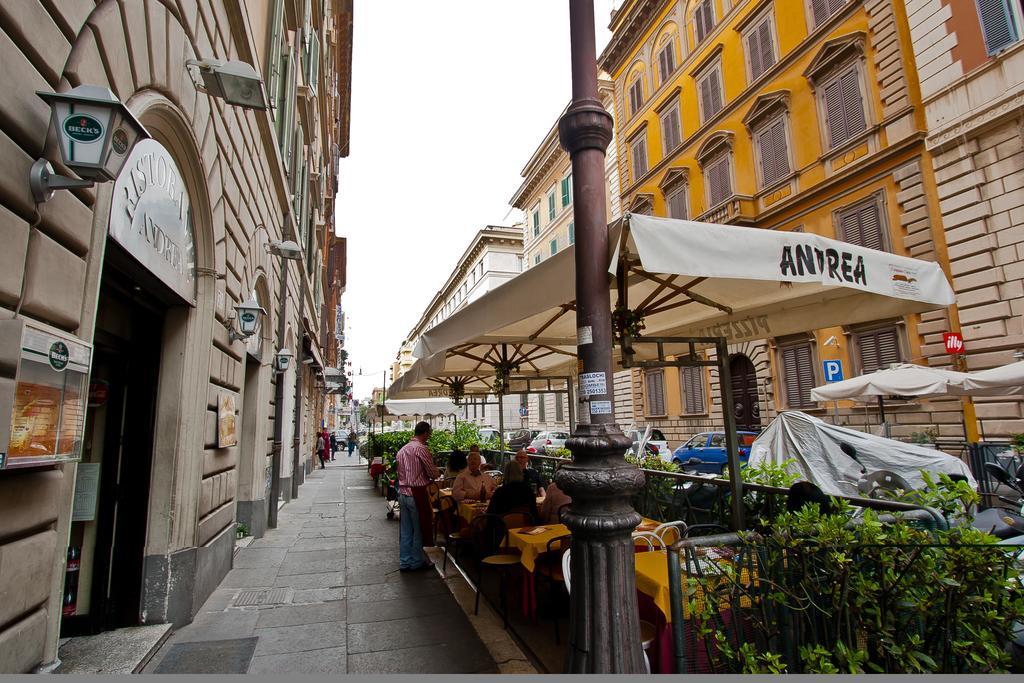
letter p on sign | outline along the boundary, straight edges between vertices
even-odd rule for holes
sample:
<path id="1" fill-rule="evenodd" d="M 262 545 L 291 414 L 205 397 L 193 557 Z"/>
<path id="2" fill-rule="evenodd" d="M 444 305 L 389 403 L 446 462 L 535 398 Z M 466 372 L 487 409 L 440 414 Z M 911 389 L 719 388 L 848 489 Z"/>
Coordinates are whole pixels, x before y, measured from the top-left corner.
<path id="1" fill-rule="evenodd" d="M 963 353 L 964 349 L 964 344 L 962 336 L 960 333 L 944 333 L 943 337 L 946 354 L 956 354 Z"/>
<path id="2" fill-rule="evenodd" d="M 826 383 L 831 383 L 843 381 L 844 377 L 842 363 L 840 360 L 826 360 L 822 362 L 823 364 L 823 372 Z"/>

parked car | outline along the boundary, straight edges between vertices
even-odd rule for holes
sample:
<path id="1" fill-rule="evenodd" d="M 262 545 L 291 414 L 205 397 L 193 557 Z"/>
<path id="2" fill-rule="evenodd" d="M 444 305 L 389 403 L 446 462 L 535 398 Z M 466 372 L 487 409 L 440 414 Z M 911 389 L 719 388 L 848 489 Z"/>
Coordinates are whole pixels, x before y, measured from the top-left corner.
<path id="1" fill-rule="evenodd" d="M 493 428 L 485 427 L 479 430 L 481 446 L 490 442 L 498 443 L 499 439 L 499 430 Z"/>
<path id="2" fill-rule="evenodd" d="M 546 454 L 565 447 L 565 443 L 569 436 L 568 432 L 556 431 L 542 431 L 537 436 L 526 449 L 530 453 Z"/>
<path id="3" fill-rule="evenodd" d="M 646 451 L 651 454 L 657 455 L 664 461 L 669 462 L 671 458 L 671 450 L 664 435 L 659 429 L 651 428 L 646 445 Z M 629 428 L 625 431 L 625 435 L 630 438 L 633 442 L 629 452 L 633 455 L 637 453 L 640 442 L 648 428 L 643 426 Z"/>
<path id="4" fill-rule="evenodd" d="M 721 473 L 727 461 L 725 431 L 699 433 L 677 448 L 672 454 L 671 462 L 685 466 L 693 460 L 694 469 L 703 472 Z M 745 431 L 738 431 L 738 448 L 741 464 L 745 464 L 750 454 L 750 448 L 757 436 L 757 432 Z"/>
<path id="5" fill-rule="evenodd" d="M 510 450 L 516 450 L 530 446 L 533 441 L 538 437 L 542 430 L 536 429 L 519 429 L 508 432 L 506 443 Z"/>

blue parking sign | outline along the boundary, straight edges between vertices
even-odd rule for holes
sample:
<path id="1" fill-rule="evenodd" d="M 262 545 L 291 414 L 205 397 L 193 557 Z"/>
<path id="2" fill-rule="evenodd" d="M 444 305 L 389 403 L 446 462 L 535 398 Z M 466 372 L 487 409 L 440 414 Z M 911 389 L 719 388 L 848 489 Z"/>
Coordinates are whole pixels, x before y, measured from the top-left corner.
<path id="1" fill-rule="evenodd" d="M 844 377 L 843 373 L 842 360 L 822 360 L 823 368 L 823 372 L 826 383 L 833 383 L 843 381 Z"/>

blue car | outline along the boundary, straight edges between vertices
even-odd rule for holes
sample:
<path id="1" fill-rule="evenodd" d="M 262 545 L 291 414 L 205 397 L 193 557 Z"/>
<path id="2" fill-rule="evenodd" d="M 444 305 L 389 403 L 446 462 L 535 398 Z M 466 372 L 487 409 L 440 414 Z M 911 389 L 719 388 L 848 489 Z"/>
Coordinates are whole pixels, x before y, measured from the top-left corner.
<path id="1" fill-rule="evenodd" d="M 676 449 L 672 456 L 672 462 L 683 467 L 700 472 L 721 473 L 727 461 L 725 432 L 704 432 L 696 435 Z M 757 432 L 743 431 L 738 431 L 738 447 L 741 464 L 745 464 L 749 456 L 751 445 L 757 436 Z"/>

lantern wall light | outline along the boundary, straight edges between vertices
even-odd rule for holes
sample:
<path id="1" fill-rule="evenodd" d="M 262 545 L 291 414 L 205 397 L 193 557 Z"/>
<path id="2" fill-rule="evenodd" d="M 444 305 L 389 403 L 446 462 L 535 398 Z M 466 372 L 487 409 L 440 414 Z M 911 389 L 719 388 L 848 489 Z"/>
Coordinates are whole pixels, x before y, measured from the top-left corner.
<path id="1" fill-rule="evenodd" d="M 276 357 L 277 364 L 276 367 L 279 372 L 286 372 L 294 355 L 291 350 L 287 348 L 283 348 L 279 352 Z"/>
<path id="2" fill-rule="evenodd" d="M 238 330 L 229 329 L 229 340 L 232 342 L 247 339 L 255 333 L 258 327 L 260 319 L 267 313 L 254 299 L 250 299 L 234 307 L 238 324 Z"/>
<path id="3" fill-rule="evenodd" d="M 40 158 L 31 166 L 29 182 L 34 199 L 38 204 L 47 201 L 57 189 L 89 188 L 98 182 L 107 182 L 116 179 L 138 140 L 151 137 L 144 127 L 108 88 L 89 85 L 80 85 L 67 92 L 57 93 L 37 91 L 37 95 L 51 107 L 50 125 L 54 130 L 63 163 L 80 177 L 74 178 L 58 175 L 46 159 Z"/>

